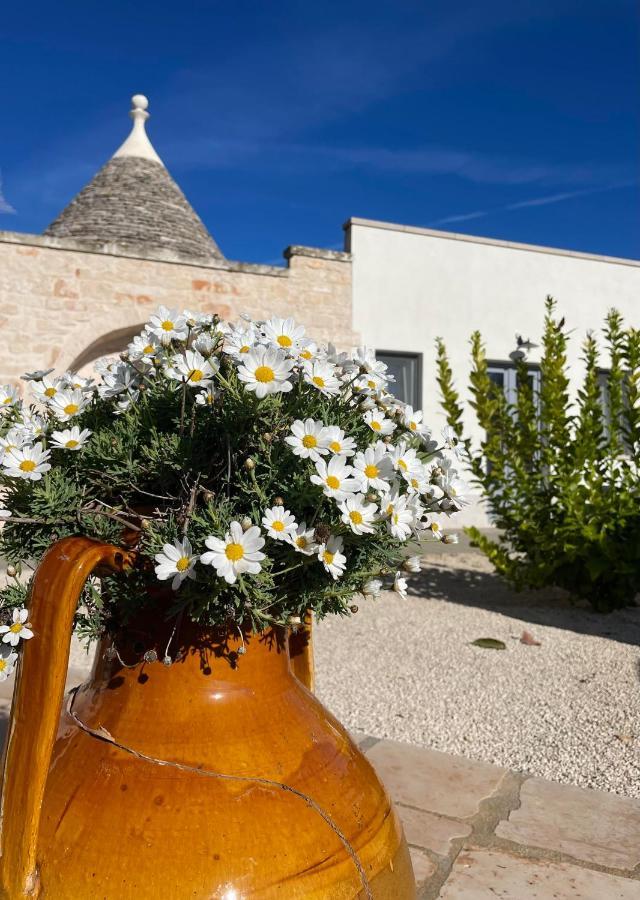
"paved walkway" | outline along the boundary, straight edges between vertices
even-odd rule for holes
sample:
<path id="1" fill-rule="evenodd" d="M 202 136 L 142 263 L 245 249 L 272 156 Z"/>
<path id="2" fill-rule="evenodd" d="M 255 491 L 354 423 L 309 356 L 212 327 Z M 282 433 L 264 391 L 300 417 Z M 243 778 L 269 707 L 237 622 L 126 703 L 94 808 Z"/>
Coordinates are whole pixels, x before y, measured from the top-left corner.
<path id="1" fill-rule="evenodd" d="M 357 735 L 357 740 L 388 788 L 402 820 L 412 856 L 420 900 L 605 900 L 640 900 L 640 801 L 530 777 L 484 763 L 407 744 Z"/>
<path id="2" fill-rule="evenodd" d="M 640 801 L 527 776 L 483 762 L 402 743 L 358 734 L 353 736 L 381 776 L 399 812 L 410 848 L 420 900 L 640 900 Z M 6 728 L 12 684 L 4 682 L 0 687 L 0 744 Z M 83 680 L 83 670 L 69 671 L 68 687 Z"/>

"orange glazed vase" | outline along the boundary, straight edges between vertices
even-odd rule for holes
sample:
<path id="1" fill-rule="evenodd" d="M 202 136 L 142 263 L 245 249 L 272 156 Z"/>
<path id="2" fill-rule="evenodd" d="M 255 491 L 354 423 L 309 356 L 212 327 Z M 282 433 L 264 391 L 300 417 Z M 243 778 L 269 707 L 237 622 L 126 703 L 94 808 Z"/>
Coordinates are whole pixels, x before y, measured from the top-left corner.
<path id="1" fill-rule="evenodd" d="M 184 622 L 175 630 L 157 611 L 115 639 L 116 656 L 109 640 L 101 643 L 90 680 L 62 701 L 73 617 L 83 583 L 96 566 L 118 571 L 130 563 L 128 552 L 83 538 L 66 538 L 49 549 L 36 573 L 30 601 L 30 618 L 36 637 L 24 645 L 18 673 L 4 766 L 0 844 L 0 891 L 3 898 L 41 897 L 70 900 L 297 898 L 415 898 L 410 859 L 399 821 L 376 774 L 340 724 L 292 673 L 285 631 L 243 635 L 225 634 Z M 169 640 L 174 664 L 161 663 Z"/>

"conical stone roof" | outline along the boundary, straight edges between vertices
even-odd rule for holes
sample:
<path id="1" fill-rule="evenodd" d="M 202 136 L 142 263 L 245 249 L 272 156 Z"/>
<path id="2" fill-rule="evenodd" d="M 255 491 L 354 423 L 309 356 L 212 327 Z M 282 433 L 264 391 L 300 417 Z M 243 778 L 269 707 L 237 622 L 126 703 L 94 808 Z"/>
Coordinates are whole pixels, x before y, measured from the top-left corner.
<path id="1" fill-rule="evenodd" d="M 93 246 L 108 244 L 143 255 L 157 256 L 158 251 L 202 261 L 223 258 L 218 247 L 151 145 L 145 130 L 147 99 L 139 94 L 132 98 L 133 128 L 128 138 L 108 162 L 44 231 L 45 235 L 60 238 L 70 238 Z"/>

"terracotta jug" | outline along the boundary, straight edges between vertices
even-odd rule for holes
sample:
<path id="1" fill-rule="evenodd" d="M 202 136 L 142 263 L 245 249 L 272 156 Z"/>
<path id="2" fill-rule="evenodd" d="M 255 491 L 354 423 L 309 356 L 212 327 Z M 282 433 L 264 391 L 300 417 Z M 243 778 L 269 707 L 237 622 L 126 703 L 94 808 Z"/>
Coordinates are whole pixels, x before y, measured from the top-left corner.
<path id="1" fill-rule="evenodd" d="M 168 623 L 156 608 L 142 622 L 100 645 L 90 680 L 63 699 L 73 616 L 84 581 L 97 566 L 119 571 L 129 563 L 128 552 L 83 538 L 67 538 L 49 549 L 36 573 L 30 601 L 30 619 L 36 636 L 24 645 L 17 678 L 4 767 L 0 845 L 0 885 L 4 898 L 41 897 L 74 900 L 296 898 L 415 898 L 413 874 L 400 823 L 375 772 L 341 726 L 291 672 L 286 634 L 280 629 L 264 634 L 225 634 L 183 622 L 173 635 L 173 665 L 161 663 L 176 620 Z"/>

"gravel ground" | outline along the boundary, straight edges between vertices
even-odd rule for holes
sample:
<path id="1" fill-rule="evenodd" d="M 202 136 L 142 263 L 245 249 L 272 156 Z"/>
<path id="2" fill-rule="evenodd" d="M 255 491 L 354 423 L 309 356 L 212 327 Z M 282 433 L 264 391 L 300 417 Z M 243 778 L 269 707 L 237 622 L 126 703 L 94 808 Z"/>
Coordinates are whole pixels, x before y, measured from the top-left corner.
<path id="1" fill-rule="evenodd" d="M 425 572 L 410 578 L 409 596 L 404 600 L 390 592 L 376 602 L 361 602 L 359 611 L 351 620 L 325 619 L 316 628 L 315 646 L 318 695 L 346 726 L 359 731 L 487 761 L 554 780 L 640 798 L 640 607 L 602 616 L 547 592 L 512 593 L 478 552 L 466 548 L 441 547 L 425 556 Z M 506 651 L 477 648 L 470 642 L 482 637 L 500 638 L 507 646 Z M 539 647 L 520 643 L 525 630 L 541 643 Z"/>

